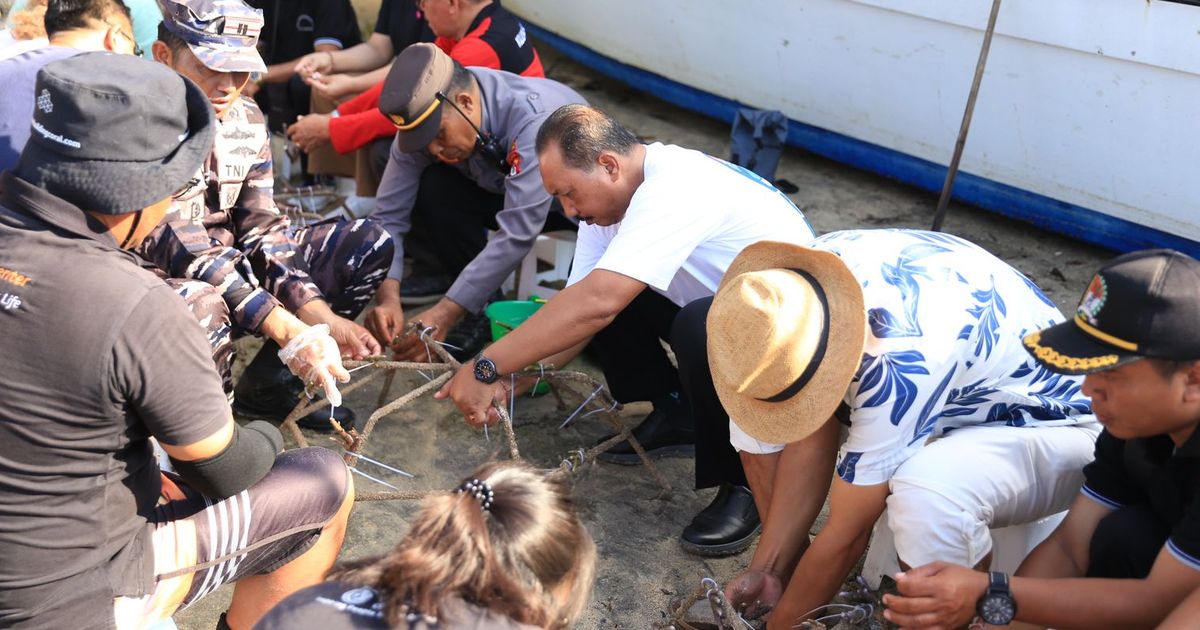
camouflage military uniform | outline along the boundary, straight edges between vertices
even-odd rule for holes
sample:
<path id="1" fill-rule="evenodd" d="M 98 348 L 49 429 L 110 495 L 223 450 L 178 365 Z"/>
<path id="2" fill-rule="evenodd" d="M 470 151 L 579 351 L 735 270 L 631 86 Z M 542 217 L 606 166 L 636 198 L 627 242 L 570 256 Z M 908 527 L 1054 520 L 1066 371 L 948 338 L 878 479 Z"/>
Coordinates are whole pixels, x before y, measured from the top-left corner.
<path id="1" fill-rule="evenodd" d="M 195 280 L 214 287 L 221 297 L 219 307 L 211 292 L 199 290 L 195 283 L 172 283 L 206 330 L 228 394 L 230 387 L 231 337 L 245 332 L 258 333 L 268 313 L 278 304 L 293 312 L 313 299 L 325 299 L 335 313 L 353 320 L 362 310 L 384 278 L 392 260 L 393 246 L 389 235 L 372 220 L 330 220 L 292 232 L 288 218 L 279 211 L 272 198 L 273 178 L 269 139 L 263 115 L 253 102 L 243 97 L 220 119 L 214 147 L 203 167 L 176 198 L 166 218 L 137 251 L 169 278 Z"/>

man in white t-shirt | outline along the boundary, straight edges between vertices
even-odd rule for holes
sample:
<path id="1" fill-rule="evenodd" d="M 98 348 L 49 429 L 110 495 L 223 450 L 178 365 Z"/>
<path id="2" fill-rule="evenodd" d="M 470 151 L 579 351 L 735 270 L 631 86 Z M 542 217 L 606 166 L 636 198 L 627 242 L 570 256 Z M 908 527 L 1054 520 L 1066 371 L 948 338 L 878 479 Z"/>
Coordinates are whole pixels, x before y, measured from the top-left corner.
<path id="1" fill-rule="evenodd" d="M 1079 378 L 1050 372 L 1025 353 L 1023 336 L 1064 319 L 1052 302 L 1024 275 L 977 246 L 951 235 L 911 230 L 854 230 L 826 234 L 807 246 L 765 242 L 746 248 L 732 264 L 713 300 L 707 324 L 716 390 L 732 421 L 730 438 L 740 454 L 764 522 L 763 534 L 748 570 L 726 587 L 731 601 L 753 615 L 773 606 L 768 629 L 791 628 L 806 614 L 830 601 L 867 546 L 874 524 L 885 508 L 901 565 L 916 566 L 939 560 L 986 568 L 992 558 L 991 528 L 1032 522 L 1066 510 L 1082 483 L 1082 466 L 1090 460 L 1099 429 Z M 811 541 L 809 531 L 829 492 L 829 520 Z M 848 434 L 838 451 L 840 425 L 848 425 Z"/>
<path id="2" fill-rule="evenodd" d="M 682 545 L 691 552 L 712 556 L 734 553 L 748 547 L 760 525 L 736 452 L 728 444 L 728 422 L 714 393 L 706 353 L 704 314 L 687 305 L 712 296 L 730 262 L 745 246 L 767 239 L 804 244 L 815 236 L 803 214 L 780 192 L 753 173 L 698 152 L 671 145 L 645 145 L 610 116 L 584 105 L 567 105 L 550 116 L 539 130 L 536 146 L 543 184 L 561 203 L 565 213 L 581 222 L 569 286 L 516 330 L 491 346 L 472 364 L 460 371 L 437 396 L 453 398 L 470 423 L 479 426 L 495 421 L 489 405 L 507 379 L 495 379 L 538 361 L 561 367 L 591 340 L 614 398 L 624 403 L 650 399 L 656 408 L 634 432 L 652 456 L 690 450 L 697 434 L 705 436 L 696 445 L 697 488 L 721 486 L 714 500 L 683 532 Z M 607 454 L 609 459 L 638 461 L 624 443 Z M 673 367 L 659 339 L 669 341 L 680 369 Z"/>

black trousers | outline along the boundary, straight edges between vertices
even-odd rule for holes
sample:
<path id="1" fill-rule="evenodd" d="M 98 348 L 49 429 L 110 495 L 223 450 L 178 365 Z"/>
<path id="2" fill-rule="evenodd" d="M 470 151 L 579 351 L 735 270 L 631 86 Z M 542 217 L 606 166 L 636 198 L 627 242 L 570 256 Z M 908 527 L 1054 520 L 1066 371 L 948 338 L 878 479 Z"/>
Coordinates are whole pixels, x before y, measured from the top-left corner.
<path id="1" fill-rule="evenodd" d="M 414 261 L 414 269 L 424 272 L 435 269 L 454 278 L 482 251 L 487 241 L 487 230 L 499 230 L 495 217 L 504 207 L 504 195 L 488 192 L 453 167 L 442 164 L 435 164 L 423 170 L 413 210 L 413 227 L 405 241 L 405 251 Z M 577 226 L 561 214 L 561 206 L 555 201 L 541 231 L 577 230 Z"/>
<path id="2" fill-rule="evenodd" d="M 365 151 L 367 158 L 359 161 L 360 168 L 365 166 L 366 172 L 371 181 L 376 183 L 380 182 L 390 156 L 390 150 L 396 136 L 392 135 L 384 138 L 377 138 L 371 141 L 359 151 Z"/>
<path id="3" fill-rule="evenodd" d="M 728 416 L 716 395 L 708 363 L 705 322 L 712 298 L 697 300 L 681 309 L 665 297 L 647 288 L 618 315 L 610 325 L 595 335 L 592 344 L 613 396 L 622 403 L 651 400 L 680 390 L 690 407 L 696 442 L 695 469 L 696 488 L 707 488 L 725 483 L 748 485 L 739 457 L 729 442 Z M 659 340 L 668 341 L 679 367 L 672 365 Z"/>

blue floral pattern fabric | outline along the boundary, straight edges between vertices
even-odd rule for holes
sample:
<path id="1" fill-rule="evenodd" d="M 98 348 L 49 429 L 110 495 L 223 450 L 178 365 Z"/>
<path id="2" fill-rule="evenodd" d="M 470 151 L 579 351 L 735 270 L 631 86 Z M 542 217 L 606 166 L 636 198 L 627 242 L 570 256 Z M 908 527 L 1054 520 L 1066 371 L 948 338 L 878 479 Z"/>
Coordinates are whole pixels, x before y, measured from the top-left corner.
<path id="1" fill-rule="evenodd" d="M 837 254 L 845 261 L 863 288 L 869 328 L 862 360 L 844 399 L 851 411 L 849 435 L 840 452 L 836 473 L 845 481 L 865 486 L 888 481 L 898 467 L 926 443 L 964 426 L 989 425 L 1027 427 L 1094 423 L 1089 399 L 1080 392 L 1082 378 L 1051 373 L 1035 363 L 1020 343 L 1025 334 L 1064 320 L 1055 305 L 1023 274 L 974 244 L 946 234 L 908 230 L 835 231 L 814 241 L 812 247 Z"/>

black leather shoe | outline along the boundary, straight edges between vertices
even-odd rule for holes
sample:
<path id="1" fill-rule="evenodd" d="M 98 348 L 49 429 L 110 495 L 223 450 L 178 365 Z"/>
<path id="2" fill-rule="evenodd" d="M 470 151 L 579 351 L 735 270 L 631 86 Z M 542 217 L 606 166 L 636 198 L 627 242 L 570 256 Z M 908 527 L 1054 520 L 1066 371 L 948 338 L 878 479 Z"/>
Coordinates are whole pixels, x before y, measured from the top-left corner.
<path id="1" fill-rule="evenodd" d="M 431 303 L 440 299 L 451 286 L 451 279 L 443 275 L 419 275 L 415 273 L 401 282 L 400 300 L 403 305 L 422 305 Z"/>
<path id="2" fill-rule="evenodd" d="M 723 484 L 708 507 L 701 511 L 683 531 L 681 537 L 681 545 L 687 552 L 703 556 L 724 556 L 738 553 L 749 547 L 761 529 L 761 522 L 751 493 L 747 487 Z"/>
<path id="3" fill-rule="evenodd" d="M 268 340 L 244 370 L 234 389 L 235 399 L 232 407 L 235 414 L 244 418 L 269 420 L 278 423 L 282 422 L 293 409 L 304 394 L 304 385 L 278 358 L 278 345 Z M 299 419 L 296 424 L 301 428 L 324 433 L 331 433 L 333 429 L 329 421 L 330 413 L 329 408 L 322 408 Z M 339 406 L 333 410 L 333 417 L 346 431 L 356 427 L 356 415 L 349 407 Z"/>
<path id="4" fill-rule="evenodd" d="M 671 456 L 685 457 L 694 455 L 695 438 L 690 419 L 655 409 L 631 432 L 645 451 L 648 457 L 655 458 Z M 625 465 L 637 465 L 643 462 L 628 441 L 621 441 L 597 457 L 602 461 Z M 612 437 L 611 435 L 599 440 L 602 442 Z M 681 423 L 687 428 L 680 428 Z"/>
<path id="5" fill-rule="evenodd" d="M 464 362 L 477 356 L 492 339 L 490 321 L 486 315 L 468 313 L 457 325 L 448 332 L 445 343 L 455 347 L 447 348 L 451 355 L 460 362 Z"/>

